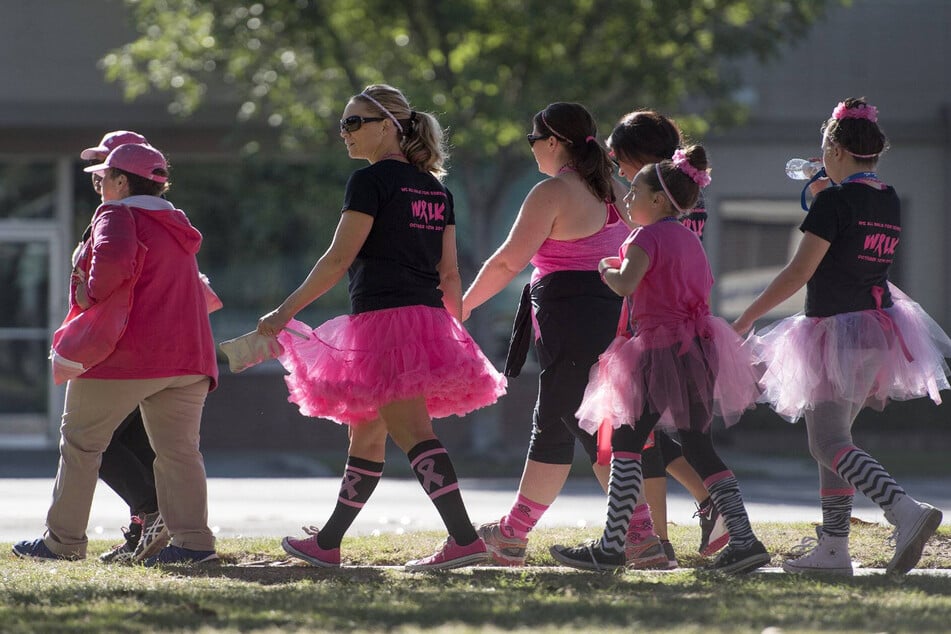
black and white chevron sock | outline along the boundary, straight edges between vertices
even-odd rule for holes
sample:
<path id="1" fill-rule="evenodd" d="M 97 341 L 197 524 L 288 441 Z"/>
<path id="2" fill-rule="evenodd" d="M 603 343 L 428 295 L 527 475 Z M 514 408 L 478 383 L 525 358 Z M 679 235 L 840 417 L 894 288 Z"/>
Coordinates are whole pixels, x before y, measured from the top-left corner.
<path id="1" fill-rule="evenodd" d="M 601 541 L 601 547 L 604 552 L 612 554 L 622 553 L 629 524 L 640 493 L 642 479 L 641 454 L 625 452 L 616 452 L 612 455 L 611 472 L 609 484 L 607 517 L 604 531 Z"/>

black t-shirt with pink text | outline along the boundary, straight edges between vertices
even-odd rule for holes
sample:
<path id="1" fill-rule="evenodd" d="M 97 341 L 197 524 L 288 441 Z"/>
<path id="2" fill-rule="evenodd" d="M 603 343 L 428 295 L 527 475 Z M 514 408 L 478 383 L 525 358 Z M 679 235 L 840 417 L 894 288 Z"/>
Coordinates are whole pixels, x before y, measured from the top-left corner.
<path id="1" fill-rule="evenodd" d="M 437 266 L 442 257 L 442 241 L 446 226 L 455 224 L 452 194 L 434 177 L 403 161 L 383 160 L 354 172 L 348 181 L 342 211 L 355 211 L 373 216 L 374 220 L 371 230 L 349 270 L 349 292 L 353 314 L 375 310 L 414 305 L 442 307 L 442 292 L 437 288 L 440 282 Z"/>
<path id="2" fill-rule="evenodd" d="M 881 189 L 858 183 L 847 183 L 839 187 L 834 187 L 824 190 L 817 195 L 800 229 L 830 242 L 830 247 L 807 285 L 805 315 L 812 317 L 825 317 L 837 314 L 877 308 L 872 289 L 877 286 L 883 289 L 882 307 L 890 307 L 892 302 L 887 286 L 889 268 L 893 261 L 901 233 L 900 201 L 892 186 Z"/>
<path id="3" fill-rule="evenodd" d="M 681 223 L 696 234 L 703 241 L 703 233 L 708 216 L 705 206 L 705 201 L 701 192 L 695 207 L 679 218 Z"/>

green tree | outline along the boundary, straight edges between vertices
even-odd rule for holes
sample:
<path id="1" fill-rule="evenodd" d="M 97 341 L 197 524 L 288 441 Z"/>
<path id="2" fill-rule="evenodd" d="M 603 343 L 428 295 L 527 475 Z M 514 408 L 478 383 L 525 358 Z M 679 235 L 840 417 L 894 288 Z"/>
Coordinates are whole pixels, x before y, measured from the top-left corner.
<path id="1" fill-rule="evenodd" d="M 154 87 L 171 93 L 170 111 L 186 117 L 206 99 L 223 94 L 238 101 L 238 120 L 261 120 L 278 130 L 287 148 L 310 150 L 336 135 L 336 121 L 348 97 L 372 82 L 387 82 L 402 88 L 417 108 L 434 112 L 449 130 L 453 152 L 451 179 L 472 223 L 464 252 L 477 259 L 487 256 L 507 191 L 526 168 L 527 154 L 523 139 L 533 113 L 552 101 L 581 101 L 608 125 L 629 108 L 648 106 L 681 114 L 679 121 L 698 136 L 710 125 L 734 123 L 744 114 L 730 99 L 739 78 L 728 62 L 753 55 L 764 61 L 801 36 L 833 0 L 375 0 L 126 0 L 141 37 L 108 54 L 102 61 L 108 78 L 121 81 L 131 99 Z"/>

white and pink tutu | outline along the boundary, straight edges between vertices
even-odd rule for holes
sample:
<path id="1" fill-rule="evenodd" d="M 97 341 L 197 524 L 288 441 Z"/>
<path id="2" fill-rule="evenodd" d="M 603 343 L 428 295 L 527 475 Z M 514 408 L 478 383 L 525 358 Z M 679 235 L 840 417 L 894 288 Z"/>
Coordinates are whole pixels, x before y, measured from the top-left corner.
<path id="1" fill-rule="evenodd" d="M 851 312 L 820 318 L 798 314 L 772 324 L 753 337 L 755 357 L 763 372 L 761 383 L 763 390 L 762 402 L 769 403 L 778 414 L 789 422 L 795 422 L 819 402 L 848 402 L 860 407 L 870 407 L 881 410 L 889 400 L 905 400 L 928 396 L 937 404 L 941 403 L 940 391 L 949 389 L 947 357 L 951 357 L 951 339 L 923 309 L 895 286 L 889 284 L 894 306 L 889 308 Z"/>
<path id="2" fill-rule="evenodd" d="M 329 419 L 341 424 L 354 425 L 378 418 L 378 408 L 390 402 L 423 396 L 432 418 L 462 415 L 495 402 L 506 391 L 506 380 L 493 366 L 459 322 L 444 309 L 422 306 L 410 306 L 372 311 L 334 318 L 313 329 L 298 320 L 291 320 L 287 326 L 310 336 L 305 341 L 283 330 L 278 338 L 285 351 L 278 358 L 289 374 L 285 378 L 289 391 L 289 401 L 297 404 L 303 415 Z"/>
<path id="3" fill-rule="evenodd" d="M 592 369 L 582 403 L 577 413 L 581 428 L 594 434 L 603 422 L 608 422 L 615 429 L 625 424 L 633 425 L 647 407 L 648 411 L 662 415 L 658 425 L 660 429 L 706 431 L 714 414 L 722 417 L 727 426 L 735 424 L 746 410 L 754 406 L 759 394 L 750 351 L 739 337 L 723 319 L 707 314 L 688 319 L 672 326 L 661 326 L 639 331 L 634 338 L 616 337 Z M 700 420 L 703 428 L 695 428 Z"/>

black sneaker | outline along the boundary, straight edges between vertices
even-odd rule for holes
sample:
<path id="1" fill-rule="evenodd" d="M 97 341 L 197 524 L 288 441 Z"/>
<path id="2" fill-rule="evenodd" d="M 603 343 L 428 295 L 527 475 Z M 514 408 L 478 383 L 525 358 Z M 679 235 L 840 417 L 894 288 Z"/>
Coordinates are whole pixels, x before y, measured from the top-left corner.
<path id="1" fill-rule="evenodd" d="M 616 554 L 605 553 L 601 548 L 599 540 L 593 540 L 575 547 L 570 547 L 555 545 L 550 548 L 550 552 L 554 559 L 570 567 L 586 570 L 591 570 L 603 572 L 620 570 L 625 567 L 626 559 L 623 551 Z"/>
<path id="2" fill-rule="evenodd" d="M 141 517 L 137 516 L 132 516 L 128 529 L 122 526 L 122 530 L 125 541 L 100 555 L 99 560 L 105 563 L 126 563 L 132 561 L 133 555 L 142 535 L 143 522 Z"/>
<path id="3" fill-rule="evenodd" d="M 728 544 L 725 549 L 721 552 L 707 570 L 729 574 L 742 574 L 750 572 L 769 563 L 770 557 L 763 544 L 759 540 L 755 540 L 750 546 L 742 549 L 737 548 L 732 544 Z"/>

